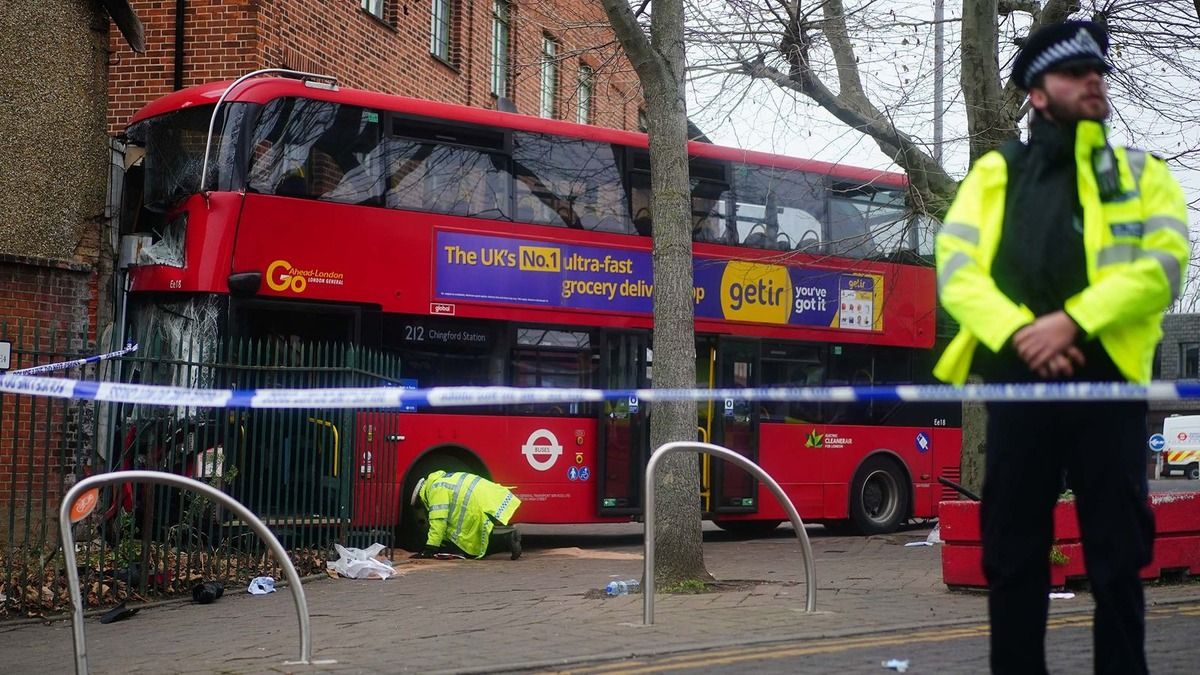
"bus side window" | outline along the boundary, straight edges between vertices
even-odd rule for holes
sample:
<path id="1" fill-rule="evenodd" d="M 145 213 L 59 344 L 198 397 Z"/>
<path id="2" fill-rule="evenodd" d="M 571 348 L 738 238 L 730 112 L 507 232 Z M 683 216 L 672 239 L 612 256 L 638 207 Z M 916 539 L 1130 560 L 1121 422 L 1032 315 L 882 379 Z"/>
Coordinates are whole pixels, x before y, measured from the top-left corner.
<path id="1" fill-rule="evenodd" d="M 523 132 L 513 132 L 513 159 L 514 187 L 517 198 L 517 221 L 609 232 L 629 233 L 633 231 L 627 212 L 628 199 L 622 180 L 615 147 L 608 144 Z"/>

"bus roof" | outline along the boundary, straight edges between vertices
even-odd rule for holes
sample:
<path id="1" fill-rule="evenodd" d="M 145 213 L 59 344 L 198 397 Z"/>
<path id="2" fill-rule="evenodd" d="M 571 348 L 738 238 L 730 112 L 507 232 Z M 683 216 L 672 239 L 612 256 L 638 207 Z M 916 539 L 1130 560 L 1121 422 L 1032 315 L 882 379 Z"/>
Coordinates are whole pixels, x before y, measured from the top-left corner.
<path id="1" fill-rule="evenodd" d="M 568 137 L 640 148 L 649 148 L 646 134 L 519 114 L 340 87 L 336 89 L 308 85 L 301 80 L 289 78 L 262 78 L 245 81 L 226 101 L 265 103 L 280 97 L 301 97 L 373 108 L 417 116 Z M 881 187 L 904 188 L 908 183 L 903 173 L 875 170 L 691 141 L 688 152 L 693 156 L 762 165 L 829 176 L 852 183 L 869 183 Z M 179 90 L 148 103 L 131 117 L 130 124 L 170 112 L 191 107 L 215 104 L 232 80 L 204 84 Z"/>

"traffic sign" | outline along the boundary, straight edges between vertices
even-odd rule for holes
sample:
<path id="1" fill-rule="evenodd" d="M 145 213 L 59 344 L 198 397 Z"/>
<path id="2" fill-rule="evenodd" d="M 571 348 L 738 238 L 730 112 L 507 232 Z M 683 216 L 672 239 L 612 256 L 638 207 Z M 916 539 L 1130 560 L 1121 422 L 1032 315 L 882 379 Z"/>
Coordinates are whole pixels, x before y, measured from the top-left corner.
<path id="1" fill-rule="evenodd" d="M 1166 442 L 1165 437 L 1161 434 L 1156 433 L 1150 436 L 1148 441 L 1148 445 L 1151 450 L 1157 452 L 1164 449 Z"/>

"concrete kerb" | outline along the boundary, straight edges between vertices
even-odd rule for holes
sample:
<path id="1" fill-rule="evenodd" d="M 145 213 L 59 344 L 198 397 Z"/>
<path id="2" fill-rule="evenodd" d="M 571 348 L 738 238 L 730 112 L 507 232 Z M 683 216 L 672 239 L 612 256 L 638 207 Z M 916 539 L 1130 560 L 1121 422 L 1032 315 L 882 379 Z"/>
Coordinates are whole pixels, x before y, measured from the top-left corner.
<path id="1" fill-rule="evenodd" d="M 429 671 L 431 675 L 473 675 L 497 672 L 522 672 L 619 661 L 623 660 L 738 647 L 771 645 L 802 640 L 821 640 L 891 634 L 922 629 L 955 627 L 980 624 L 987 625 L 987 615 L 942 621 L 926 621 L 871 628 L 848 629 L 792 635 L 771 635 L 749 638 L 704 642 L 679 643 L 655 647 L 600 654 L 507 664 L 495 664 L 479 667 Z M 1185 596 L 1156 600 L 1147 607 L 1200 602 L 1200 591 Z M 1091 614 L 1092 608 L 1051 608 L 1049 614 L 1055 617 Z M 647 626 L 629 623 L 630 629 L 653 630 L 670 628 L 659 624 Z M 807 616 L 818 617 L 832 612 L 818 612 Z"/>

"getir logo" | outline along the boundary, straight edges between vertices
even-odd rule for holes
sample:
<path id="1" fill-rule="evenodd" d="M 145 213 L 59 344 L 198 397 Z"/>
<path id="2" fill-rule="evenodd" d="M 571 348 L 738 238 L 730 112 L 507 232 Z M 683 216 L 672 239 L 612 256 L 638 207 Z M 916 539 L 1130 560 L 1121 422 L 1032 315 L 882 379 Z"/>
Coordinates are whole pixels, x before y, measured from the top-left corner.
<path id="1" fill-rule="evenodd" d="M 790 318 L 793 292 L 791 279 L 787 267 L 731 260 L 726 266 L 721 279 L 721 297 L 723 314 L 725 319 L 761 323 L 786 324 Z"/>

